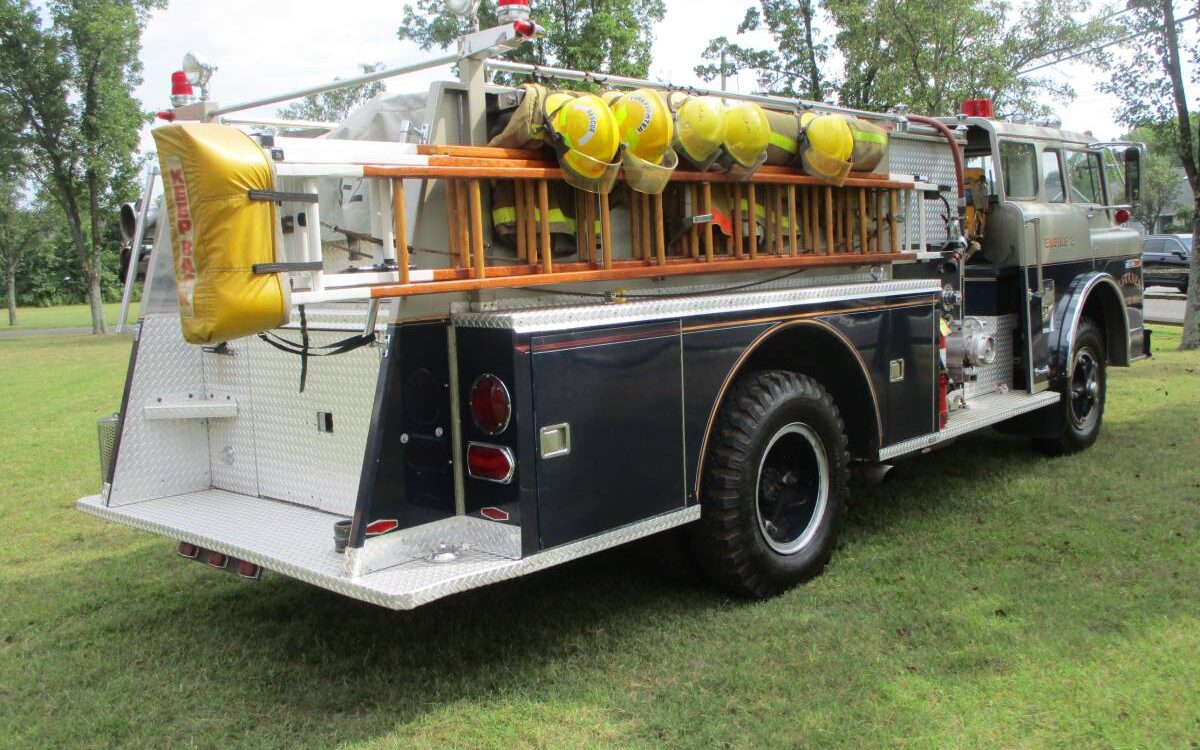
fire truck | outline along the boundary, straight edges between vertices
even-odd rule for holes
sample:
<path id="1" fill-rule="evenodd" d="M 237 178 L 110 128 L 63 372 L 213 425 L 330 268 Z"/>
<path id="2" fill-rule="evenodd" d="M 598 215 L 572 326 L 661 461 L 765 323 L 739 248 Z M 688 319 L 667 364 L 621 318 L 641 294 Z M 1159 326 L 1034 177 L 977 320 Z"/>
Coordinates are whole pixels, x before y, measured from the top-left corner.
<path id="1" fill-rule="evenodd" d="M 102 489 L 77 505 L 93 516 L 177 540 L 179 555 L 248 579 L 270 571 L 385 607 L 404 610 L 687 524 L 696 560 L 716 585 L 738 596 L 769 597 L 819 573 L 830 558 L 847 501 L 849 475 L 922 454 L 988 426 L 1027 437 L 1044 453 L 1085 450 L 1102 428 L 1108 371 L 1150 355 L 1150 332 L 1143 328 L 1139 236 L 1124 225 L 1139 191 L 1140 145 L 1104 142 L 1048 124 L 998 119 L 986 100 L 972 100 L 957 117 L 857 111 L 827 102 L 676 87 L 666 83 L 513 62 L 503 57 L 543 31 L 519 13 L 497 27 L 470 33 L 442 58 L 224 107 L 206 95 L 212 68 L 189 55 L 156 135 L 159 162 L 130 226 L 134 248 L 152 248 L 120 412 L 101 424 Z M 555 147 L 504 144 L 503 132 L 567 127 L 546 106 L 561 91 L 590 128 L 634 91 L 656 91 L 675 117 L 676 141 L 703 135 L 713 112 L 771 116 L 769 144 L 788 153 L 766 161 L 725 138 L 730 162 L 693 163 L 663 151 L 643 171 L 559 134 Z M 288 99 L 449 64 L 458 78 L 433 84 L 426 93 L 380 96 L 340 124 L 256 119 L 246 111 Z M 815 121 L 870 134 L 876 158 L 791 153 L 817 146 Z M 697 121 L 681 119 L 684 101 L 702 100 Z"/>

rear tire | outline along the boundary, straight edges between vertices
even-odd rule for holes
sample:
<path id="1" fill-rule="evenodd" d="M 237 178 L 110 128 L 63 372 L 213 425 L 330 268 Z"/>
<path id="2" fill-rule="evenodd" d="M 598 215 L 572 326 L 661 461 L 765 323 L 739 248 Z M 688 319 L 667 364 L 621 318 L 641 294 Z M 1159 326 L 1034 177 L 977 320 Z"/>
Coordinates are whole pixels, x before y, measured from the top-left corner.
<path id="1" fill-rule="evenodd" d="M 830 394 L 813 378 L 786 371 L 769 371 L 745 375 L 733 387 L 719 413 L 705 461 L 701 496 L 702 518 L 692 529 L 693 548 L 700 566 L 713 582 L 737 596 L 766 599 L 818 574 L 829 560 L 844 511 L 849 459 L 844 424 Z"/>
<path id="2" fill-rule="evenodd" d="M 1048 455 L 1064 455 L 1084 450 L 1095 442 L 1100 432 L 1106 396 L 1106 355 L 1104 341 L 1099 328 L 1092 320 L 1084 318 L 1079 325 L 1062 401 L 1049 408 L 1059 412 L 1062 426 L 1062 434 L 1052 438 L 1033 438 L 1035 448 Z"/>

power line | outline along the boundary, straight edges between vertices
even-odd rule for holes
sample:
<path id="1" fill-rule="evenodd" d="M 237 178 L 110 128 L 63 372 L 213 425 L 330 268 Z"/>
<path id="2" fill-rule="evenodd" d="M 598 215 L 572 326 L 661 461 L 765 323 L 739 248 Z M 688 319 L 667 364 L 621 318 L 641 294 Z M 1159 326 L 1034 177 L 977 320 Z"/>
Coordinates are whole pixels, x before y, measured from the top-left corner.
<path id="1" fill-rule="evenodd" d="M 1016 75 L 1024 75 L 1039 70 L 1104 49 L 1111 46 L 1118 45 L 1144 34 L 1144 31 L 1139 31 L 1120 38 L 1055 60 L 1018 71 Z M 1200 14 L 1192 14 L 1176 20 L 1175 25 L 1198 18 Z M 1162 30 L 1164 26 L 1159 26 L 1156 30 Z"/>

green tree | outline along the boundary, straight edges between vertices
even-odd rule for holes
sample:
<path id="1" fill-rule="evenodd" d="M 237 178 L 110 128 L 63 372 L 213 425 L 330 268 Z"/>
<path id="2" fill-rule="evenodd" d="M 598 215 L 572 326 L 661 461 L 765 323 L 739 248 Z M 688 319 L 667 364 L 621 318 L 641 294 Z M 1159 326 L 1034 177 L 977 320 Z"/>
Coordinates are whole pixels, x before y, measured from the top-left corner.
<path id="1" fill-rule="evenodd" d="M 1170 123 L 1167 130 L 1194 196 L 1193 216 L 1200 207 L 1200 150 L 1197 143 L 1200 133 L 1197 129 L 1197 120 L 1191 115 L 1181 60 L 1185 54 L 1193 64 L 1200 62 L 1200 48 L 1195 20 L 1184 29 L 1185 36 L 1181 45 L 1180 35 L 1181 21 L 1177 21 L 1171 0 L 1131 0 L 1125 19 L 1128 26 L 1125 54 L 1113 70 L 1112 80 L 1102 87 L 1118 97 L 1122 103 L 1117 115 L 1119 120 L 1131 126 L 1153 126 L 1157 123 Z M 1189 272 L 1189 284 L 1180 349 L 1200 349 L 1200 228 L 1193 223 L 1193 250 Z"/>
<path id="2" fill-rule="evenodd" d="M 386 85 L 380 81 L 374 81 L 312 95 L 278 110 L 278 115 L 282 118 L 293 120 L 306 120 L 335 123 L 344 120 L 350 113 L 363 104 L 386 90 Z M 359 64 L 363 74 L 370 74 L 383 69 L 383 63 Z"/>
<path id="3" fill-rule="evenodd" d="M 15 182 L 0 182 L 0 265 L 5 275 L 5 293 L 9 325 L 14 327 L 18 322 L 17 306 L 20 300 L 18 289 L 18 275 L 25 276 L 48 252 L 53 235 L 52 224 L 55 211 L 42 200 L 31 200 L 26 192 L 26 186 Z"/>
<path id="4" fill-rule="evenodd" d="M 506 58 L 530 63 L 637 77 L 646 76 L 652 59 L 653 28 L 665 15 L 664 0 L 532 0 L 531 17 L 548 31 L 546 35 L 509 53 Z M 448 47 L 462 35 L 472 30 L 471 22 L 445 10 L 441 0 L 417 0 L 415 4 L 405 4 L 403 22 L 398 34 L 400 39 L 416 42 L 423 50 Z M 479 23 L 484 27 L 497 25 L 495 0 L 482 0 L 477 12 Z"/>
<path id="5" fill-rule="evenodd" d="M 144 117 L 131 91 L 140 81 L 140 36 L 150 9 L 165 6 L 165 0 L 53 0 L 46 6 L 36 6 L 27 0 L 5 0 L 0 6 L 0 96 L 21 114 L 20 144 L 30 158 L 35 171 L 61 209 L 87 292 L 95 334 L 107 332 L 103 314 L 104 256 L 116 254 L 107 222 L 135 170 L 133 156 Z"/>
<path id="6" fill-rule="evenodd" d="M 810 0 L 761 0 L 748 11 L 738 33 L 765 28 L 776 42 L 772 49 L 758 50 L 729 43 L 725 38 L 713 40 L 704 57 L 713 61 L 724 51 L 726 65 L 700 65 L 696 72 L 707 80 L 736 69 L 756 69 L 766 73 L 759 79 L 765 92 L 817 98 L 827 86 L 835 88 L 842 105 L 877 110 L 899 105 L 930 115 L 953 114 L 963 99 L 991 97 L 1000 109 L 1008 113 L 1044 114 L 1038 98 L 1046 94 L 1062 100 L 1074 96 L 1071 85 L 1023 73 L 1036 62 L 1056 59 L 1110 38 L 1116 30 L 1104 15 L 1088 21 L 1075 20 L 1089 12 L 1088 0 L 1034 0 L 1015 8 L 1008 3 L 964 0 L 826 0 L 815 10 Z M 1084 60 L 1099 61 L 1101 52 L 1084 55 Z M 841 61 L 837 68 L 828 64 L 835 57 Z M 820 34 L 820 26 L 831 30 Z"/>
<path id="7" fill-rule="evenodd" d="M 1139 203 L 1133 207 L 1133 216 L 1152 233 L 1165 232 L 1179 220 L 1181 191 L 1187 179 L 1177 155 L 1174 122 L 1143 125 L 1122 136 L 1123 139 L 1147 144 L 1147 154 L 1142 166 L 1142 188 Z M 1164 214 L 1174 216 L 1170 224 L 1164 223 L 1161 218 Z M 1190 222 L 1186 230 L 1191 231 Z M 1187 216 L 1193 214 L 1189 209 Z"/>
<path id="8" fill-rule="evenodd" d="M 735 75 L 739 70 L 758 70 L 760 88 L 766 92 L 796 96 L 815 100 L 822 98 L 827 80 L 822 69 L 828 59 L 829 45 L 818 25 L 818 9 L 811 0 L 761 0 L 761 4 L 749 7 L 737 30 L 738 35 L 766 27 L 777 44 L 770 50 L 755 49 L 732 42 L 724 36 L 711 40 L 703 55 L 704 59 L 717 62 L 696 66 L 696 74 L 706 80 Z"/>

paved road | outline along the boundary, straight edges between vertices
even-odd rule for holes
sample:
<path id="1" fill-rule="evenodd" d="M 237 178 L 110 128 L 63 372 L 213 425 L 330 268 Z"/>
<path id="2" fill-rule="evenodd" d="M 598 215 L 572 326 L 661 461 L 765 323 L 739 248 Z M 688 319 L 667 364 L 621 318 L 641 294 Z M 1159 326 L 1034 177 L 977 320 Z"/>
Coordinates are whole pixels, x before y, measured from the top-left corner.
<path id="1" fill-rule="evenodd" d="M 1148 322 L 1179 324 L 1183 323 L 1185 300 L 1184 295 L 1175 293 L 1172 289 L 1157 287 L 1151 287 L 1146 290 L 1146 296 L 1144 304 L 1145 316 Z"/>

